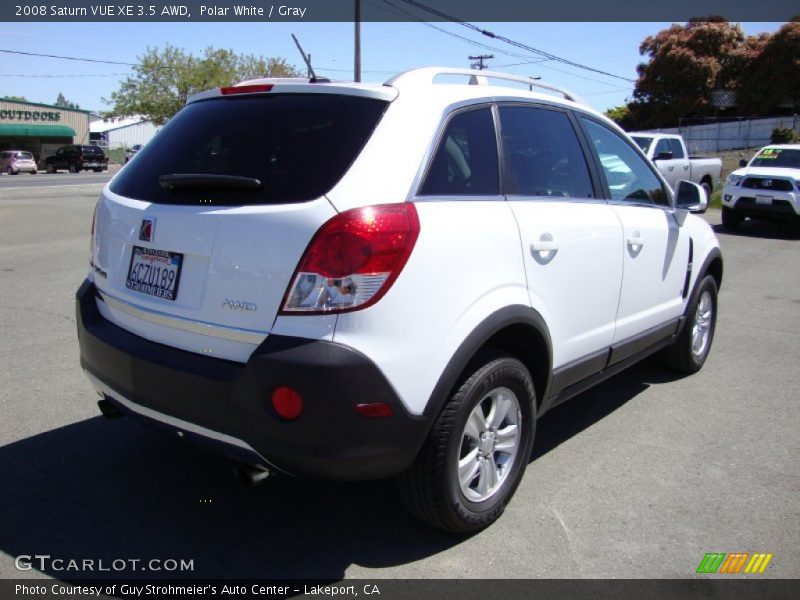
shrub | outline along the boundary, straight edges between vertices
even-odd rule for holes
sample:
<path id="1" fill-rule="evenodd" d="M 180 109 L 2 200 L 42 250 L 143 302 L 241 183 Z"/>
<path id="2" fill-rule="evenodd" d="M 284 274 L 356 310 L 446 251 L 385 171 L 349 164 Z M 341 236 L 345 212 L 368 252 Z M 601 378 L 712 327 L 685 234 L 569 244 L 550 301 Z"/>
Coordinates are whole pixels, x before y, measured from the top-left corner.
<path id="1" fill-rule="evenodd" d="M 775 128 L 772 132 L 770 142 L 773 144 L 792 143 L 796 143 L 800 142 L 800 134 L 792 128 Z"/>

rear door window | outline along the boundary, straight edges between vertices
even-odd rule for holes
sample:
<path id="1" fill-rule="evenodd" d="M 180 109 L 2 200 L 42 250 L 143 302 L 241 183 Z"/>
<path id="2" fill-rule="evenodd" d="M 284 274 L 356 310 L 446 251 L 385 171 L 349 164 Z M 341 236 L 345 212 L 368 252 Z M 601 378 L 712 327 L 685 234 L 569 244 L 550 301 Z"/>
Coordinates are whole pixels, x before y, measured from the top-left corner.
<path id="1" fill-rule="evenodd" d="M 137 153 L 137 158 L 118 174 L 111 185 L 111 190 L 123 196 L 157 203 L 180 204 L 222 204 L 233 205 L 299 202 L 318 198 L 330 190 L 346 172 L 368 140 L 388 105 L 386 101 L 347 95 L 321 94 L 267 94 L 263 95 L 215 98 L 190 104 L 173 117 L 154 139 Z M 260 186 L 249 188 L 209 187 L 200 183 L 193 187 L 185 185 L 170 191 L 159 185 L 159 178 L 165 175 L 192 175 L 231 176 L 258 180 Z"/>
<path id="2" fill-rule="evenodd" d="M 589 168 L 574 129 L 567 114 L 561 111 L 529 106 L 504 106 L 499 109 L 506 171 L 510 189 L 508 193 L 529 196 L 592 198 L 594 194 Z"/>
<path id="3" fill-rule="evenodd" d="M 419 195 L 448 196 L 499 196 L 499 172 L 497 144 L 492 113 L 489 107 L 457 113 L 449 122 L 420 189 Z"/>

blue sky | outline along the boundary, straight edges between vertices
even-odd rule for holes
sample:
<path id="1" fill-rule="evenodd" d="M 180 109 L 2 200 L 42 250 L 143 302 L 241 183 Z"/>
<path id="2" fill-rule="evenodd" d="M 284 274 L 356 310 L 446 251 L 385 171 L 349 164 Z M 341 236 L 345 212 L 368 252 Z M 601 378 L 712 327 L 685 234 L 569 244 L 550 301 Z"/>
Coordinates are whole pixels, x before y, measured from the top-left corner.
<path id="1" fill-rule="evenodd" d="M 207 46 L 230 48 L 237 52 L 284 57 L 299 68 L 304 65 L 289 34 L 296 34 L 320 75 L 342 79 L 353 78 L 353 23 L 0 23 L 0 48 L 126 62 L 134 62 L 149 47 L 163 47 L 167 42 L 198 55 Z M 642 40 L 670 23 L 478 23 L 483 28 L 559 56 L 634 80 L 636 67 L 642 58 L 637 51 Z M 59 92 L 88 110 L 108 109 L 104 101 L 129 71 L 129 67 L 14 55 L 0 54 L 0 95 L 21 95 L 34 102 L 53 103 Z M 397 72 L 413 67 L 430 65 L 468 67 L 467 55 L 492 53 L 418 22 L 406 23 L 362 23 L 362 80 L 381 82 Z M 537 60 L 535 56 L 513 56 L 494 51 L 495 59 L 489 63 L 492 68 L 526 76 L 541 76 L 543 80 L 571 89 L 600 111 L 623 103 L 633 90 L 633 83 L 551 62 L 519 64 Z M 513 47 L 479 36 L 453 23 L 433 23 L 437 27 L 496 47 L 513 54 L 525 53 Z M 782 23 L 741 23 L 747 34 L 776 31 Z M 36 75 L 60 77 L 32 77 Z"/>

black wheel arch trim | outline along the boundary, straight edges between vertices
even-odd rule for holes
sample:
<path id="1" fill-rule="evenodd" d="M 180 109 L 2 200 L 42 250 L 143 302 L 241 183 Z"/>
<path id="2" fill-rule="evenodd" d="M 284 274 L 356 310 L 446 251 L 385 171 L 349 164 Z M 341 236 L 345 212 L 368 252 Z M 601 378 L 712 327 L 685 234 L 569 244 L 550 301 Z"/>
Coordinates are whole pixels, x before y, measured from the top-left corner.
<path id="1" fill-rule="evenodd" d="M 509 327 L 516 325 L 523 325 L 533 328 L 538 334 L 544 344 L 547 356 L 546 375 L 546 382 L 543 390 L 537 390 L 539 402 L 546 397 L 552 382 L 552 344 L 549 330 L 543 317 L 532 307 L 524 305 L 512 305 L 500 309 L 490 315 L 477 326 L 472 331 L 463 341 L 451 358 L 439 378 L 430 396 L 423 414 L 434 417 L 440 413 L 451 394 L 465 374 L 466 369 L 492 337 Z M 525 363 L 524 357 L 519 358 Z M 532 378 L 536 375 L 531 373 Z"/>
<path id="2" fill-rule="evenodd" d="M 714 247 L 709 252 L 703 262 L 701 267 L 697 270 L 698 275 L 694 282 L 686 304 L 687 308 L 690 306 L 696 297 L 700 286 L 703 280 L 709 273 L 712 263 L 718 260 L 719 264 L 719 270 L 715 279 L 718 290 L 721 288 L 724 270 L 724 263 L 721 251 L 718 247 Z M 684 319 L 679 326 L 676 336 L 680 334 L 688 319 Z"/>
<path id="3" fill-rule="evenodd" d="M 719 259 L 719 264 L 720 264 L 718 276 L 717 283 L 718 289 L 721 288 L 724 270 L 724 263 L 721 251 L 718 247 L 715 247 L 710 250 L 698 272 L 698 276 L 694 284 L 692 292 L 693 293 L 699 285 L 703 278 L 708 272 L 711 265 L 715 260 Z"/>

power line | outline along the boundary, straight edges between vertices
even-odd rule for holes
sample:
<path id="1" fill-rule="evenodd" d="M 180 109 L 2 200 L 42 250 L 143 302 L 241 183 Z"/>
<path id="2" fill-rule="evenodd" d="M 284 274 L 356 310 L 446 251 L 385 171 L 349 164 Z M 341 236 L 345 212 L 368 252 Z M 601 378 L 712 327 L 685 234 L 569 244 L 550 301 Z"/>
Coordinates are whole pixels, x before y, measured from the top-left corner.
<path id="1" fill-rule="evenodd" d="M 141 66 L 137 63 L 133 63 L 114 61 L 83 58 L 58 55 L 45 54 L 13 50 L 0 49 L 0 52 L 5 53 L 39 57 L 54 58 L 59 59 L 85 62 L 131 66 Z"/>
<path id="2" fill-rule="evenodd" d="M 588 66 L 536 48 L 490 31 L 482 29 L 474 24 L 463 21 L 446 13 L 430 7 L 415 0 L 400 0 L 400 1 L 472 30 L 484 36 L 501 41 L 513 46 L 557 62 L 610 77 L 634 83 L 635 80 L 618 75 Z"/>
<path id="3" fill-rule="evenodd" d="M 128 76 L 130 73 L 106 73 L 104 74 L 0 74 L 0 77 L 10 77 L 33 78 L 67 78 L 90 77 L 101 77 L 124 76 Z"/>

